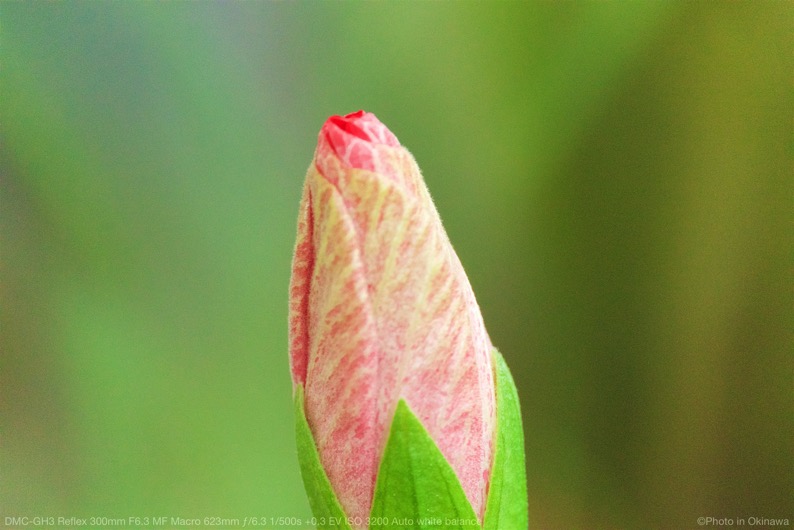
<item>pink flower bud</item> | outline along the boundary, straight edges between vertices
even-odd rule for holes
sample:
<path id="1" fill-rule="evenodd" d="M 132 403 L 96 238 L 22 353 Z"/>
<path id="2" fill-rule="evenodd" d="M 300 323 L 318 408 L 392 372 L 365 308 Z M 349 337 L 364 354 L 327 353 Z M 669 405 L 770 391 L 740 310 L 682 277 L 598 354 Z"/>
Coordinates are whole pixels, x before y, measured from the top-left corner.
<path id="1" fill-rule="evenodd" d="M 491 345 L 469 281 L 450 243 L 413 157 L 374 115 L 360 111 L 343 117 L 333 116 L 323 125 L 315 155 L 306 177 L 300 209 L 298 231 L 290 289 L 290 358 L 293 383 L 304 387 L 306 415 L 326 474 L 347 516 L 366 519 L 370 511 L 379 465 L 398 400 L 404 399 L 449 462 L 476 514 L 482 520 L 491 467 L 495 421 L 495 396 Z"/>

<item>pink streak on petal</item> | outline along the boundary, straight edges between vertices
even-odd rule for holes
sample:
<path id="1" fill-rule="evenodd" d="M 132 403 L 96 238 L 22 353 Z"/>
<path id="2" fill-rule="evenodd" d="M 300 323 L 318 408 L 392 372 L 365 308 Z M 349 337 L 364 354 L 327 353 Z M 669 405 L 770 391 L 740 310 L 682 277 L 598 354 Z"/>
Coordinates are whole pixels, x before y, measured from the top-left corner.
<path id="1" fill-rule="evenodd" d="M 308 308 L 309 304 L 309 288 L 314 265 L 314 247 L 312 243 L 313 225 L 313 214 L 311 206 L 311 195 L 308 182 L 304 186 L 303 195 L 299 209 L 298 235 L 294 253 L 290 286 L 290 310 L 289 323 L 290 363 L 293 385 L 305 383 L 308 358 L 309 336 Z"/>

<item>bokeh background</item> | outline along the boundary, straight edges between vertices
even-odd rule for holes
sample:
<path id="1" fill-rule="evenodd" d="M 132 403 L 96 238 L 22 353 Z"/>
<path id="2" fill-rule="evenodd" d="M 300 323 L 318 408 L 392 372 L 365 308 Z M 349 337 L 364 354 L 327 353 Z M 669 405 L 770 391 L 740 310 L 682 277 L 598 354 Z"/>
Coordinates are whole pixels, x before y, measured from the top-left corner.
<path id="1" fill-rule="evenodd" d="M 512 368 L 523 404 L 531 528 L 697 528 L 697 517 L 757 518 L 794 518 L 794 296 L 792 2 L 508 3 L 0 3 L 2 302 L 0 316 L 0 516 L 239 518 L 309 516 L 295 455 L 287 344 L 287 290 L 301 184 L 326 117 L 363 108 L 377 114 L 415 155 L 478 297 L 489 332 Z"/>

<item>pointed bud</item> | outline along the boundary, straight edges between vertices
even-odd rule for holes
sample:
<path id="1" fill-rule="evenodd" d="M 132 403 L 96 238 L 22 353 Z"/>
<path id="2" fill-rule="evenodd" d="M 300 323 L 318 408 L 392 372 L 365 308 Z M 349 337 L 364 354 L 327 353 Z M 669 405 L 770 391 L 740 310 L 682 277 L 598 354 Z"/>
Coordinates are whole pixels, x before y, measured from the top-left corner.
<path id="1" fill-rule="evenodd" d="M 413 157 L 374 115 L 362 111 L 329 118 L 320 131 L 319 142 L 304 185 L 290 290 L 290 356 L 293 384 L 303 392 L 306 417 L 322 466 L 345 514 L 364 521 L 370 515 L 378 470 L 398 403 L 403 399 L 450 465 L 479 521 L 483 518 L 494 449 L 495 397 L 492 349 L 472 288 L 450 243 Z"/>

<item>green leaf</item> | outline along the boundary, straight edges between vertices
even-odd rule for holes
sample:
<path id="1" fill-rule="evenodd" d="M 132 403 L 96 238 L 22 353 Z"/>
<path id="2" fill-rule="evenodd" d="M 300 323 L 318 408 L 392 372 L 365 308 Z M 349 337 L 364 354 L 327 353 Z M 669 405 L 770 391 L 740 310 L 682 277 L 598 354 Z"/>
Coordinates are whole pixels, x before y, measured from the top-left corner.
<path id="1" fill-rule="evenodd" d="M 494 458 L 484 520 L 484 530 L 501 530 L 526 529 L 528 525 L 528 512 L 523 431 L 517 391 L 509 370 L 500 353 L 494 349 L 494 360 L 496 375 L 497 428 Z"/>
<path id="2" fill-rule="evenodd" d="M 480 525 L 455 473 L 419 420 L 411 411 L 404 400 L 400 400 L 397 406 L 387 443 L 378 473 L 370 520 L 372 530 L 400 528 L 409 529 L 479 529 Z"/>
<path id="3" fill-rule="evenodd" d="M 346 521 L 346 516 L 332 488 L 329 480 L 321 464 L 319 455 L 310 428 L 306 419 L 304 409 L 303 388 L 298 386 L 295 395 L 296 423 L 296 434 L 298 457 L 305 488 L 315 519 L 316 526 L 321 529 L 338 530 L 351 530 Z"/>

